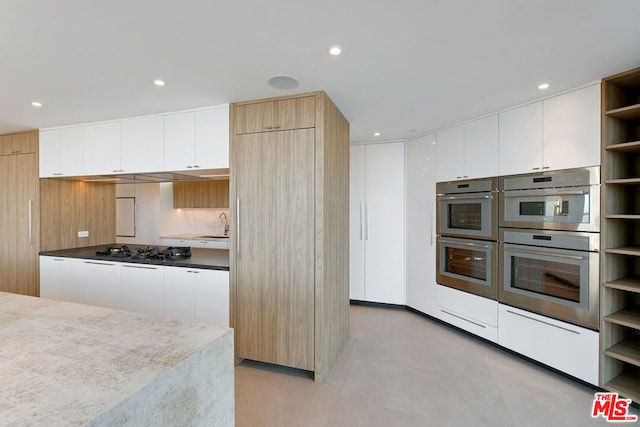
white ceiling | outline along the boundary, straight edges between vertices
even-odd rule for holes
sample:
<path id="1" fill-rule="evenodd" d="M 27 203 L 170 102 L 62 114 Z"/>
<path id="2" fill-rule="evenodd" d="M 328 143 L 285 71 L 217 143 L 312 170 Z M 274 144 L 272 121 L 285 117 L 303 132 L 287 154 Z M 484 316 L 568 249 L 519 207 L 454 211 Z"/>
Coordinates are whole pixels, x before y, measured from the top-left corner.
<path id="1" fill-rule="evenodd" d="M 1 0 L 0 5 L 0 133 L 155 113 L 324 89 L 351 123 L 351 141 L 374 141 L 373 132 L 380 131 L 382 140 L 405 139 L 595 81 L 606 76 L 640 66 L 640 0 L 631 0 L 342 0 L 308 1 L 302 0 L 163 0 Z M 301 84 L 294 90 L 276 90 L 266 83 L 274 75 L 294 76 Z M 334 44 L 344 48 L 341 57 L 331 57 L 326 51 Z M 552 87 L 542 94 L 536 85 L 547 80 Z M 166 86 L 158 89 L 151 82 L 157 78 L 165 79 Z M 39 110 L 29 105 L 33 99 L 45 105 Z"/>

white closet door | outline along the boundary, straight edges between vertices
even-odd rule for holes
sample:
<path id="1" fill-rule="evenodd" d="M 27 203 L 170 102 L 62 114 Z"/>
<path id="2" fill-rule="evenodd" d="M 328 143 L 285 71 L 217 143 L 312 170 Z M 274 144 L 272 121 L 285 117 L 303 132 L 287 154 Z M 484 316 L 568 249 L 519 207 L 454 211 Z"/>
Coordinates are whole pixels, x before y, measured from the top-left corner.
<path id="1" fill-rule="evenodd" d="M 367 145 L 365 156 L 366 160 L 365 187 L 366 200 L 365 209 L 365 301 L 399 304 L 405 304 L 404 257 L 404 142 Z"/>
<path id="2" fill-rule="evenodd" d="M 406 143 L 406 255 L 407 305 L 422 312 L 433 316 L 437 314 L 435 298 L 435 261 L 436 257 L 435 246 L 435 187 L 436 175 L 435 171 L 436 155 L 435 135 L 428 135 Z"/>
<path id="3" fill-rule="evenodd" d="M 364 261 L 364 218 L 365 196 L 364 192 L 365 170 L 365 145 L 358 145 L 350 147 L 350 211 L 349 215 L 350 233 L 349 239 L 350 245 L 350 299 L 359 300 L 364 300 L 365 292 Z"/>

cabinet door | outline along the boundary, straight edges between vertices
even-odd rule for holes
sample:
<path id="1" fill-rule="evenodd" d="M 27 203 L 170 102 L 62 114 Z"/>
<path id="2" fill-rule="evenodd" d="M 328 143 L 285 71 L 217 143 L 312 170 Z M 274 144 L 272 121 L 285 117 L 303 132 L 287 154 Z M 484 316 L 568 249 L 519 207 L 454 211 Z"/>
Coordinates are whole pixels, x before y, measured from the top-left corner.
<path id="1" fill-rule="evenodd" d="M 77 126 L 73 127 L 59 129 L 60 135 L 60 143 L 59 147 L 60 153 L 60 164 L 59 173 L 66 176 L 78 176 L 83 174 L 83 140 L 84 136 L 83 127 Z"/>
<path id="2" fill-rule="evenodd" d="M 39 132 L 39 177 L 53 177 L 62 175 L 60 163 L 61 165 L 61 133 L 59 129 L 54 130 L 42 131 Z"/>
<path id="3" fill-rule="evenodd" d="M 314 171 L 315 129 L 294 130 L 240 135 L 237 139 L 237 155 L 236 188 L 239 206 L 237 230 L 236 260 L 236 345 L 238 357 L 278 364 L 308 370 L 314 370 L 314 277 L 315 273 L 314 252 L 315 243 L 314 234 Z"/>
<path id="4" fill-rule="evenodd" d="M 112 122 L 85 126 L 83 130 L 84 134 L 83 147 L 83 173 L 87 175 L 108 174 L 118 173 L 123 171 L 120 165 L 120 155 L 121 151 L 120 142 L 120 122 Z"/>
<path id="5" fill-rule="evenodd" d="M 175 171 L 191 169 L 195 163 L 195 112 L 173 114 L 164 116 L 164 170 Z"/>
<path id="6" fill-rule="evenodd" d="M 195 277 L 195 321 L 199 322 L 219 325 L 229 327 L 229 273 L 225 271 L 194 269 L 189 270 Z"/>
<path id="7" fill-rule="evenodd" d="M 187 272 L 191 269 L 176 267 L 164 267 L 164 289 L 165 311 L 165 316 L 179 320 L 192 322 L 195 321 L 195 303 L 196 299 L 195 288 L 195 275 Z"/>
<path id="8" fill-rule="evenodd" d="M 435 293 L 435 260 L 436 256 L 435 247 L 435 172 L 436 154 L 435 135 L 428 135 L 406 143 L 406 168 L 405 172 L 406 180 L 406 247 L 407 305 L 424 313 L 435 316 L 436 312 Z"/>
<path id="9" fill-rule="evenodd" d="M 61 300 L 61 277 L 63 258 L 58 258 L 46 256 L 40 256 L 40 297 Z"/>
<path id="10" fill-rule="evenodd" d="M 364 277 L 365 247 L 364 225 L 366 203 L 365 202 L 364 184 L 365 178 L 365 145 L 350 146 L 350 211 L 349 215 L 350 233 L 349 239 L 350 251 L 349 259 L 350 265 L 350 299 L 357 300 L 364 300 L 365 277 Z"/>
<path id="11" fill-rule="evenodd" d="M 366 174 L 365 183 L 366 205 L 365 233 L 365 301 L 398 304 L 405 304 L 404 251 L 404 143 L 369 144 L 366 148 Z"/>
<path id="12" fill-rule="evenodd" d="M 121 167 L 126 173 L 149 172 L 157 172 L 163 170 L 164 164 L 164 140 L 163 117 L 157 116 L 137 119 L 123 120 L 121 124 Z"/>
<path id="13" fill-rule="evenodd" d="M 237 107 L 237 134 L 297 129 L 307 128 L 311 128 L 315 126 L 315 96 L 309 96 L 303 97 L 241 105 Z"/>
<path id="14" fill-rule="evenodd" d="M 121 264 L 114 262 L 83 261 L 83 268 L 82 283 L 75 283 L 75 288 L 73 292 L 79 300 L 75 302 L 117 309 L 122 309 L 122 293 L 121 270 Z"/>
<path id="15" fill-rule="evenodd" d="M 598 84 L 567 93 L 544 101 L 544 143 L 543 148 L 544 166 L 549 169 L 561 169 L 600 165 L 600 85 Z"/>
<path id="16" fill-rule="evenodd" d="M 465 124 L 464 129 L 464 175 L 469 179 L 489 177 L 498 175 L 498 115 L 494 115 Z"/>
<path id="17" fill-rule="evenodd" d="M 159 266 L 150 266 L 130 264 L 122 264 L 122 309 L 128 311 L 158 316 L 164 316 L 164 278 L 163 267 Z"/>
<path id="18" fill-rule="evenodd" d="M 448 181 L 465 178 L 464 169 L 464 130 L 463 126 L 459 126 L 437 133 L 437 181 Z"/>
<path id="19" fill-rule="evenodd" d="M 194 167 L 204 169 L 229 169 L 229 109 L 226 105 L 225 107 L 199 111 L 195 112 L 195 162 Z"/>
<path id="20" fill-rule="evenodd" d="M 499 175 L 506 175 L 524 173 L 541 170 L 542 166 L 542 102 L 535 103 L 504 112 L 499 114 Z"/>

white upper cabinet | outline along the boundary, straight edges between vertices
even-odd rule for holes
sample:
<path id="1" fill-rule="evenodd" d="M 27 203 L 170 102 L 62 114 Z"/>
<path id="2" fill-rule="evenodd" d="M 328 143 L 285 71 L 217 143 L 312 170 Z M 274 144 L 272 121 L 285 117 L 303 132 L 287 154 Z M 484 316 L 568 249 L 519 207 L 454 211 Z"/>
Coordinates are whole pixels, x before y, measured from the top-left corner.
<path id="1" fill-rule="evenodd" d="M 164 164 L 164 141 L 163 120 L 162 116 L 154 116 L 141 118 L 125 120 L 121 121 L 121 169 L 127 173 L 162 171 Z"/>
<path id="2" fill-rule="evenodd" d="M 500 114 L 499 167 L 499 175 L 505 175 L 600 165 L 600 85 L 596 84 L 528 105 L 510 110 Z"/>
<path id="3" fill-rule="evenodd" d="M 499 116 L 499 175 L 507 175 L 536 171 L 542 169 L 542 130 L 543 112 L 542 101 L 503 112 Z"/>
<path id="4" fill-rule="evenodd" d="M 223 105 L 195 111 L 143 117 L 73 126 L 65 128 L 40 130 L 40 177 L 105 175 L 152 172 L 167 172 L 196 169 L 229 169 L 229 105 Z"/>
<path id="5" fill-rule="evenodd" d="M 165 170 L 214 169 L 229 168 L 229 107 L 225 106 L 193 112 L 166 115 L 164 119 L 165 131 Z"/>
<path id="6" fill-rule="evenodd" d="M 472 179 L 498 175 L 498 116 L 494 115 L 452 128 L 437 133 L 437 181 L 448 181 L 460 179 Z"/>
<path id="7" fill-rule="evenodd" d="M 227 106 L 217 108 L 197 111 L 195 117 L 195 146 L 194 167 L 208 169 L 229 168 L 229 108 Z"/>
<path id="8" fill-rule="evenodd" d="M 543 153 L 544 166 L 550 169 L 561 169 L 600 165 L 600 83 L 548 99 L 544 101 L 544 110 Z"/>
<path id="9" fill-rule="evenodd" d="M 447 181 L 465 178 L 464 171 L 464 126 L 457 126 L 437 133 L 437 164 L 436 173 L 438 181 Z"/>
<path id="10" fill-rule="evenodd" d="M 81 127 L 71 127 L 41 131 L 39 134 L 39 177 L 48 177 L 75 176 L 82 174 L 83 166 L 83 131 Z"/>
<path id="11" fill-rule="evenodd" d="M 88 125 L 83 127 L 84 134 L 83 143 L 83 174 L 88 175 L 107 174 L 120 173 L 124 172 L 121 166 L 121 148 L 120 144 L 121 140 L 121 124 L 118 120 L 117 122 L 111 122 Z"/>
<path id="12" fill-rule="evenodd" d="M 164 116 L 164 144 L 165 170 L 183 170 L 192 168 L 195 161 L 194 147 L 195 148 L 195 112 L 188 112 L 186 113 L 172 114 Z"/>
<path id="13" fill-rule="evenodd" d="M 493 115 L 464 124 L 464 175 L 470 179 L 489 177 L 498 175 L 498 115 Z"/>

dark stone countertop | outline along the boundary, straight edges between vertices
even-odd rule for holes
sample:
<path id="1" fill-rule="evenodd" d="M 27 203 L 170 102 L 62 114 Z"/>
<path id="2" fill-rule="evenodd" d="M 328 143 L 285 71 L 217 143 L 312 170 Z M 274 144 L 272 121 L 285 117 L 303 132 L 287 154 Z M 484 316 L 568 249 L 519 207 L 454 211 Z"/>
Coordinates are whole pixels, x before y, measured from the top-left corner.
<path id="1" fill-rule="evenodd" d="M 123 245 L 113 243 L 113 244 L 49 251 L 40 252 L 40 255 L 47 256 L 75 258 L 115 262 L 146 264 L 177 267 L 207 269 L 229 271 L 229 250 L 225 249 L 211 249 L 191 248 L 191 258 L 171 260 L 153 259 L 136 259 L 129 257 L 119 257 L 108 255 L 95 255 L 99 251 L 104 251 L 107 246 L 118 247 Z M 155 245 L 138 245 L 128 244 L 129 249 L 142 248 Z M 160 247 L 161 250 L 166 248 Z"/>

